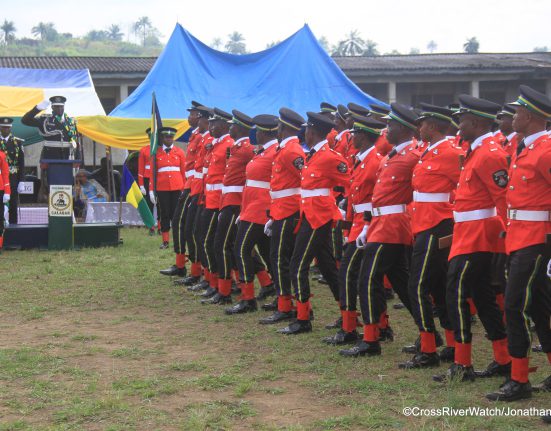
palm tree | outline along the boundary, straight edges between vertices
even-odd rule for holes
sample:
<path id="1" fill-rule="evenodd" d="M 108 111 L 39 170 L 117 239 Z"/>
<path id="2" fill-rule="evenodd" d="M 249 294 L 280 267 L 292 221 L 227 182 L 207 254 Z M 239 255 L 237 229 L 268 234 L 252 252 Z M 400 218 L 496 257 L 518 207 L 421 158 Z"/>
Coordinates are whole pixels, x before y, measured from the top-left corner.
<path id="1" fill-rule="evenodd" d="M 16 29 L 13 21 L 8 21 L 5 19 L 3 24 L 0 28 L 2 30 L 5 43 L 8 44 L 15 39 L 15 33 Z"/>
<path id="2" fill-rule="evenodd" d="M 362 56 L 372 57 L 373 56 L 378 56 L 379 54 L 378 50 L 377 49 L 377 43 L 369 39 L 365 41 L 365 47 Z"/>
<path id="3" fill-rule="evenodd" d="M 348 35 L 346 39 L 339 41 L 336 50 L 335 54 L 341 56 L 355 56 L 362 55 L 365 49 L 365 43 L 361 37 L 358 30 L 352 30 Z"/>
<path id="4" fill-rule="evenodd" d="M 124 34 L 119 30 L 121 30 L 119 25 L 113 24 L 107 29 L 107 38 L 114 41 L 121 41 L 123 37 Z"/>
<path id="5" fill-rule="evenodd" d="M 135 34 L 140 34 L 142 38 L 143 44 L 144 48 L 145 47 L 146 41 L 147 36 L 152 26 L 152 24 L 149 18 L 145 16 L 140 18 L 139 19 L 138 21 L 134 23 L 133 29 Z"/>
<path id="6" fill-rule="evenodd" d="M 476 37 L 472 37 L 472 38 L 467 39 L 466 43 L 463 46 L 465 52 L 468 53 L 472 54 L 474 53 L 478 53 L 479 47 L 479 43 Z"/>
<path id="7" fill-rule="evenodd" d="M 246 54 L 247 52 L 246 47 L 245 40 L 242 34 L 236 31 L 228 35 L 228 41 L 225 46 L 226 52 L 234 54 Z"/>
<path id="8" fill-rule="evenodd" d="M 32 34 L 39 37 L 43 41 L 47 40 L 50 41 L 54 40 L 57 36 L 57 30 L 55 29 L 55 25 L 51 22 L 48 23 L 40 22 L 31 29 Z"/>
<path id="9" fill-rule="evenodd" d="M 215 38 L 214 38 L 210 45 L 211 48 L 218 50 L 222 47 L 222 42 L 221 38 L 217 37 Z"/>
<path id="10" fill-rule="evenodd" d="M 437 43 L 433 40 L 432 40 L 428 42 L 427 47 L 428 51 L 432 54 L 437 48 Z"/>

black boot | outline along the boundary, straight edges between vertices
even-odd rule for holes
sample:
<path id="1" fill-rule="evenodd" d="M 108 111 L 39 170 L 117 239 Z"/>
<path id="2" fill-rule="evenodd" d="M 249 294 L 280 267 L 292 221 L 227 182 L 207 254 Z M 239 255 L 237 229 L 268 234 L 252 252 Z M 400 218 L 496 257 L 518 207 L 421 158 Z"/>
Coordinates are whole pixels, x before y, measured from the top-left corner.
<path id="1" fill-rule="evenodd" d="M 378 342 L 388 341 L 392 342 L 394 339 L 394 333 L 391 327 L 389 326 L 386 328 L 384 328 L 380 330 L 379 338 Z"/>
<path id="2" fill-rule="evenodd" d="M 210 298 L 215 295 L 218 291 L 216 288 L 212 287 L 209 285 L 206 289 L 200 296 L 204 298 Z"/>
<path id="3" fill-rule="evenodd" d="M 485 370 L 481 371 L 475 371 L 476 376 L 482 378 L 497 377 L 499 376 L 506 377 L 510 376 L 511 372 L 511 363 L 506 364 L 502 365 L 498 364 L 496 361 L 492 361 Z"/>
<path id="4" fill-rule="evenodd" d="M 217 292 L 210 298 L 201 300 L 202 305 L 203 304 L 220 304 L 218 305 L 231 304 L 232 300 L 230 295 L 226 296 L 222 295 L 218 292 Z"/>
<path id="5" fill-rule="evenodd" d="M 361 340 L 360 342 L 350 349 L 340 350 L 339 353 L 341 356 L 350 357 L 367 356 L 375 356 L 381 354 L 381 348 L 379 342 L 368 342 Z"/>
<path id="6" fill-rule="evenodd" d="M 266 311 L 274 311 L 278 309 L 278 298 L 276 297 L 273 302 L 269 303 L 263 304 L 261 308 Z"/>
<path id="7" fill-rule="evenodd" d="M 257 303 L 255 299 L 249 300 L 242 300 L 237 304 L 230 308 L 225 309 L 225 314 L 229 315 L 240 314 L 257 311 Z"/>
<path id="8" fill-rule="evenodd" d="M 534 392 L 551 392 L 551 374 L 550 376 L 546 378 L 543 382 L 537 385 L 536 385 L 532 388 Z"/>
<path id="9" fill-rule="evenodd" d="M 179 268 L 175 265 L 170 266 L 172 267 L 166 269 L 160 270 L 160 274 L 170 276 L 176 276 L 185 277 L 187 272 L 185 267 L 183 268 Z"/>
<path id="10" fill-rule="evenodd" d="M 536 345 L 532 347 L 532 351 L 535 353 L 543 353 L 543 349 L 541 344 L 537 344 L 539 345 Z"/>
<path id="11" fill-rule="evenodd" d="M 458 379 L 458 380 L 463 382 L 468 381 L 474 381 L 476 377 L 474 370 L 472 366 L 465 367 L 465 366 L 459 364 L 453 363 L 450 367 L 445 374 L 438 375 L 434 375 L 433 380 L 437 382 L 443 383 Z"/>
<path id="12" fill-rule="evenodd" d="M 439 354 L 440 358 L 440 361 L 445 362 L 452 362 L 454 361 L 455 353 L 455 349 L 456 348 L 447 346 L 442 349 Z"/>
<path id="13" fill-rule="evenodd" d="M 209 282 L 205 280 L 203 280 L 193 285 L 188 287 L 187 290 L 191 292 L 198 292 L 203 291 L 209 288 Z"/>
<path id="14" fill-rule="evenodd" d="M 277 331 L 279 333 L 286 335 L 294 335 L 302 333 L 311 332 L 312 328 L 311 322 L 309 320 L 303 321 L 305 320 L 296 320 L 288 326 Z"/>
<path id="15" fill-rule="evenodd" d="M 402 349 L 402 353 L 415 354 L 419 352 L 420 352 L 420 336 L 418 336 L 414 343 L 415 344 L 404 346 Z"/>
<path id="16" fill-rule="evenodd" d="M 410 360 L 399 364 L 399 368 L 404 369 L 417 369 L 424 368 L 435 367 L 440 365 L 440 358 L 437 352 L 431 353 L 425 353 L 421 352 L 414 355 L 414 357 Z"/>
<path id="17" fill-rule="evenodd" d="M 196 284 L 200 281 L 200 277 L 198 276 L 192 276 L 190 275 L 178 280 L 174 280 L 174 284 L 178 285 L 191 286 L 192 286 Z"/>
<path id="18" fill-rule="evenodd" d="M 165 241 L 164 241 L 159 248 L 162 249 L 168 249 L 169 247 L 169 242 Z"/>
<path id="19" fill-rule="evenodd" d="M 273 313 L 273 314 L 267 317 L 260 319 L 259 322 L 261 324 L 274 324 L 283 321 L 292 319 L 296 317 L 296 313 L 291 312 L 293 311 L 285 312 L 281 312 L 277 310 Z"/>
<path id="20" fill-rule="evenodd" d="M 359 333 L 355 330 L 351 332 L 346 332 L 342 329 L 339 330 L 335 335 L 328 337 L 323 338 L 322 341 L 327 344 L 334 345 L 340 345 L 356 343 L 359 338 Z"/>
<path id="21" fill-rule="evenodd" d="M 341 316 L 334 322 L 326 325 L 325 328 L 326 329 L 337 329 L 342 328 L 342 321 L 343 323 L 342 316 Z"/>
<path id="22" fill-rule="evenodd" d="M 399 302 L 393 305 L 393 309 L 398 310 L 400 310 L 406 308 L 404 304 L 401 302 Z"/>
<path id="23" fill-rule="evenodd" d="M 269 297 L 276 295 L 276 291 L 274 286 L 275 285 L 271 284 L 270 285 L 263 287 L 261 287 L 257 296 L 256 295 L 256 300 L 260 301 L 263 300 L 267 299 Z"/>
<path id="24" fill-rule="evenodd" d="M 531 398 L 532 394 L 532 390 L 530 382 L 522 383 L 517 382 L 514 380 L 508 380 L 505 384 L 501 386 L 499 390 L 495 392 L 487 394 L 486 398 L 491 401 L 516 401 L 522 399 Z"/>
<path id="25" fill-rule="evenodd" d="M 329 284 L 327 280 L 322 276 L 324 275 L 322 275 L 318 277 L 316 281 L 320 284 L 324 285 L 328 285 Z"/>

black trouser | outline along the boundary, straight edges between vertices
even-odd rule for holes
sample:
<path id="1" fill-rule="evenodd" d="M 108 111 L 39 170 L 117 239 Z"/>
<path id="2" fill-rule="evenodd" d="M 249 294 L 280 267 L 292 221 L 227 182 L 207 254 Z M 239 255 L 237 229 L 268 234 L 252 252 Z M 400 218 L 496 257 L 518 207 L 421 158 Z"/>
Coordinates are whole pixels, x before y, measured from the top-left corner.
<path id="1" fill-rule="evenodd" d="M 219 211 L 216 209 L 210 209 L 204 208 L 196 218 L 199 223 L 199 231 L 198 235 L 199 239 L 198 247 L 201 251 L 200 255 L 202 259 L 201 262 L 204 267 L 208 269 L 209 272 L 213 273 L 217 273 L 218 270 L 216 260 L 216 254 L 214 248 L 214 242 L 217 226 Z"/>
<path id="2" fill-rule="evenodd" d="M 199 209 L 198 202 L 199 195 L 192 196 L 189 196 L 186 213 L 184 220 L 183 236 L 185 240 L 187 247 L 189 260 L 193 263 L 200 262 L 199 258 L 197 236 L 198 225 L 195 225 L 195 220 Z"/>
<path id="3" fill-rule="evenodd" d="M 214 241 L 214 249 L 216 257 L 218 278 L 221 279 L 231 279 L 231 270 L 237 268 L 235 264 L 235 258 L 233 253 L 237 228 L 235 223 L 240 211 L 240 206 L 236 205 L 231 205 L 223 208 L 219 213 L 218 221 Z"/>
<path id="4" fill-rule="evenodd" d="M 551 311 L 551 281 L 546 274 L 546 267 L 550 257 L 543 244 L 539 244 L 521 249 L 511 253 L 509 263 L 509 273 L 508 282 L 505 294 L 505 310 L 509 352 L 512 357 L 521 358 L 528 356 L 531 345 L 530 323 L 528 317 L 529 315 L 535 324 L 536 331 L 544 352 L 551 352 L 551 329 L 550 325 Z"/>
<path id="5" fill-rule="evenodd" d="M 157 195 L 158 203 L 157 208 L 160 213 L 161 232 L 169 232 L 171 227 L 171 221 L 174 215 L 181 192 L 179 189 L 175 191 L 157 191 Z"/>
<path id="6" fill-rule="evenodd" d="M 9 220 L 8 220 L 10 224 L 17 224 L 18 220 L 18 213 L 19 199 L 18 186 L 19 182 L 18 178 L 19 178 L 18 174 L 10 174 L 10 186 L 11 190 L 9 206 Z"/>
<path id="7" fill-rule="evenodd" d="M 188 208 L 189 196 L 190 189 L 184 189 L 181 193 L 178 199 L 177 205 L 172 220 L 172 229 L 174 248 L 175 253 L 180 254 L 185 254 L 186 245 L 185 236 L 184 226 Z"/>
<path id="8" fill-rule="evenodd" d="M 425 332 L 435 332 L 433 313 L 433 300 L 441 325 L 444 329 L 452 330 L 452 326 L 448 316 L 446 304 L 446 288 L 448 265 L 449 248 L 439 249 L 439 238 L 453 234 L 453 223 L 452 219 L 447 219 L 435 226 L 416 235 L 413 248 L 408 287 L 409 296 L 411 303 L 413 317 L 420 331 Z"/>
<path id="9" fill-rule="evenodd" d="M 336 226 L 332 230 L 332 239 L 333 253 L 335 257 L 336 261 L 341 261 L 343 254 L 343 241 L 342 224 L 340 221 L 336 223 Z"/>
<path id="10" fill-rule="evenodd" d="M 317 258 L 320 271 L 327 282 L 335 300 L 339 302 L 339 295 L 338 272 L 331 242 L 332 221 L 314 230 L 304 216 L 297 235 L 294 249 L 290 262 L 290 273 L 291 281 L 297 300 L 303 303 L 309 300 L 310 296 L 309 273 L 309 268 L 314 258 Z"/>
<path id="11" fill-rule="evenodd" d="M 506 271 L 507 255 L 502 253 L 495 253 L 492 257 L 492 268 L 491 283 L 495 294 L 504 294 L 507 283 Z"/>
<path id="12" fill-rule="evenodd" d="M 471 297 L 477 309 L 479 317 L 488 335 L 488 339 L 492 341 L 504 339 L 506 335 L 502 315 L 496 302 L 495 292 L 491 286 L 491 271 L 492 252 L 477 252 L 475 253 L 459 255 L 452 258 L 449 264 L 447 283 L 446 299 L 449 316 L 453 326 L 456 341 L 462 343 L 468 343 L 472 342 L 471 323 L 471 315 L 467 298 Z"/>
<path id="13" fill-rule="evenodd" d="M 239 221 L 235 243 L 234 252 L 239 273 L 239 277 L 241 282 L 249 283 L 254 281 L 254 277 L 256 273 L 265 268 L 260 259 L 254 250 L 256 246 L 264 262 L 269 265 L 270 253 L 270 239 L 264 233 L 264 225 L 243 221 Z"/>
<path id="14" fill-rule="evenodd" d="M 144 188 L 146 189 L 146 193 L 145 197 L 144 197 L 149 208 L 152 214 L 154 214 L 154 205 L 151 201 L 149 196 L 150 186 L 150 178 L 144 178 Z M 159 211 L 157 211 L 157 221 L 159 221 L 160 217 Z"/>
<path id="15" fill-rule="evenodd" d="M 357 311 L 358 280 L 363 255 L 363 250 L 356 247 L 356 242 L 346 244 L 344 251 L 339 270 L 340 305 L 342 310 L 351 311 Z"/>
<path id="16" fill-rule="evenodd" d="M 365 249 L 360 271 L 359 288 L 360 303 L 364 324 L 378 324 L 381 316 L 386 309 L 386 303 L 384 291 L 384 275 L 386 274 L 393 288 L 406 308 L 411 312 L 411 306 L 407 288 L 409 275 L 408 270 L 411 247 L 403 244 L 373 243 L 368 243 Z"/>
<path id="17" fill-rule="evenodd" d="M 292 288 L 289 268 L 290 260 L 294 249 L 296 236 L 294 232 L 299 215 L 298 212 L 282 220 L 274 220 L 272 226 L 272 235 L 270 241 L 270 258 L 272 274 L 275 286 L 277 290 L 278 296 L 288 295 L 292 295 Z"/>

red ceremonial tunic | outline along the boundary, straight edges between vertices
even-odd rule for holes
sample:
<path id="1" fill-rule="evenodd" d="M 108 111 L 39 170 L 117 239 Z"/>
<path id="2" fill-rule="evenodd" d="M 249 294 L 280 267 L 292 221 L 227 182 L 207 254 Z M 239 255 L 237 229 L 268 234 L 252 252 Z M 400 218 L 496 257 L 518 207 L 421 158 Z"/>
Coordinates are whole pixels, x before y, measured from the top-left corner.
<path id="1" fill-rule="evenodd" d="M 315 153 L 310 157 L 306 156 L 304 166 L 301 172 L 301 217 L 305 216 L 312 228 L 316 229 L 331 221 L 341 220 L 342 216 L 337 206 L 333 193 L 333 188 L 338 187 L 346 187 L 349 181 L 350 175 L 348 165 L 345 158 L 333 150 L 330 149 L 326 139 L 313 147 Z"/>
<path id="2" fill-rule="evenodd" d="M 226 166 L 227 154 L 227 150 L 233 145 L 234 141 L 228 133 L 219 138 L 212 141 L 212 149 L 206 158 L 207 162 L 207 170 L 205 178 L 204 176 L 205 189 L 205 207 L 208 209 L 220 209 L 221 198 L 222 194 L 223 180 Z"/>
<path id="3" fill-rule="evenodd" d="M 203 177 L 203 168 L 206 167 L 206 161 L 205 159 L 207 150 L 206 149 L 207 145 L 210 145 L 213 139 L 209 132 L 207 131 L 201 135 L 201 139 L 198 145 L 194 167 L 194 176 L 191 181 L 191 187 L 190 196 L 199 195 L 203 193 L 204 184 Z"/>
<path id="4" fill-rule="evenodd" d="M 267 211 L 270 207 L 270 183 L 273 161 L 276 156 L 277 140 L 274 139 L 264 145 L 246 166 L 246 184 L 243 191 L 242 208 L 241 206 L 240 220 L 263 225 L 268 221 Z"/>
<path id="5" fill-rule="evenodd" d="M 11 194 L 11 191 L 9 177 L 9 167 L 7 162 L 6 155 L 0 150 L 0 191 L 2 191 L 6 194 Z"/>
<path id="6" fill-rule="evenodd" d="M 490 132 L 476 139 L 471 146 L 472 151 L 467 153 L 464 165 L 462 168 L 456 192 L 454 207 L 456 213 L 478 210 L 486 210 L 497 209 L 497 215 L 490 217 L 476 220 L 459 222 L 455 213 L 455 221 L 452 245 L 449 260 L 458 255 L 481 252 L 504 253 L 504 241 L 500 237 L 505 228 L 506 205 L 505 198 L 507 183 L 507 155 Z"/>
<path id="7" fill-rule="evenodd" d="M 503 142 L 503 147 L 504 149 L 511 158 L 516 154 L 517 146 L 521 139 L 521 136 L 516 132 L 514 132 L 507 136 L 507 137 L 504 143 Z"/>
<path id="8" fill-rule="evenodd" d="M 437 225 L 444 220 L 453 218 L 453 210 L 452 199 L 460 173 L 460 155 L 464 154 L 462 150 L 455 146 L 454 138 L 448 137 L 425 149 L 413 171 L 412 182 L 414 191 L 411 215 L 412 233 L 415 235 Z M 444 200 L 446 194 L 448 200 Z"/>
<path id="9" fill-rule="evenodd" d="M 195 175 L 195 164 L 199 151 L 200 145 L 202 138 L 202 134 L 200 133 L 198 127 L 192 131 L 187 148 L 186 157 L 185 178 L 186 176 L 185 189 L 191 189 L 192 185 Z"/>
<path id="10" fill-rule="evenodd" d="M 334 148 L 335 144 L 335 139 L 338 133 L 335 129 L 332 129 L 328 134 L 326 137 L 326 139 L 328 142 L 330 148 Z"/>
<path id="11" fill-rule="evenodd" d="M 185 154 L 183 150 L 173 144 L 170 150 L 167 154 L 162 146 L 157 149 L 156 158 L 156 167 L 157 171 L 156 180 L 156 191 L 172 191 L 183 190 L 185 181 Z"/>
<path id="12" fill-rule="evenodd" d="M 230 148 L 230 156 L 227 160 L 223 181 L 223 185 L 220 209 L 232 205 L 241 205 L 243 188 L 246 180 L 246 166 L 254 155 L 254 148 L 251 144 L 247 136 L 236 141 Z"/>
<path id="13" fill-rule="evenodd" d="M 509 170 L 509 185 L 506 196 L 508 210 L 508 216 L 506 242 L 506 248 L 508 253 L 533 245 L 545 243 L 547 234 L 551 234 L 551 220 L 543 221 L 536 221 L 516 220 L 515 210 L 544 211 L 551 212 L 551 137 L 544 132 L 525 138 L 526 146 L 519 155 L 514 157 Z"/>
<path id="14" fill-rule="evenodd" d="M 271 192 L 270 217 L 275 220 L 281 220 L 290 216 L 300 211 L 300 201 L 301 173 L 306 157 L 297 137 L 293 136 L 285 139 L 276 147 L 276 154 L 273 163 L 270 185 Z"/>
<path id="15" fill-rule="evenodd" d="M 151 174 L 150 157 L 150 146 L 146 145 L 140 149 L 138 159 L 138 185 L 143 187 L 144 183 L 144 178 L 150 178 Z"/>

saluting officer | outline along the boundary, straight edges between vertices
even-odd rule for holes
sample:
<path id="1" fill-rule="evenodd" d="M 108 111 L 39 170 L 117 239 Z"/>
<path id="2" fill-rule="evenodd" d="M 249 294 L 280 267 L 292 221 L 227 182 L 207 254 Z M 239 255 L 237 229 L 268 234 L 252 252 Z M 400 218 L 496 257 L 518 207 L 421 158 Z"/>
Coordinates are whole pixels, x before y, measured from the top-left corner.
<path id="1" fill-rule="evenodd" d="M 467 95 L 459 95 L 460 109 L 455 113 L 459 119 L 459 130 L 462 138 L 470 143 L 461 172 L 455 196 L 453 242 L 450 250 L 446 297 L 448 310 L 455 331 L 455 360 L 446 374 L 433 377 L 437 381 L 444 381 L 455 376 L 464 381 L 473 381 L 475 377 L 506 376 L 510 374 L 510 357 L 507 350 L 507 341 L 502 313 L 496 302 L 495 291 L 491 287 L 491 269 L 492 254 L 504 251 L 504 241 L 500 239 L 505 228 L 504 220 L 506 215 L 505 193 L 508 181 L 506 152 L 495 140 L 491 128 L 501 107 L 495 103 Z M 475 373 L 472 366 L 472 349 L 471 316 L 468 300 L 471 296 L 493 348 L 494 360 L 485 371 Z"/>
<path id="2" fill-rule="evenodd" d="M 516 110 L 513 120 L 513 128 L 525 138 L 520 142 L 509 169 L 509 186 L 506 193 L 507 209 L 507 221 L 506 249 L 509 256 L 508 282 L 505 293 L 506 322 L 509 352 L 512 358 L 511 376 L 496 392 L 486 395 L 489 400 L 511 401 L 531 397 L 532 389 L 528 379 L 529 367 L 529 354 L 531 346 L 530 317 L 533 322 L 544 352 L 551 364 L 551 280 L 546 276 L 547 264 L 550 258 L 551 212 L 551 139 L 545 129 L 546 123 L 551 117 L 551 100 L 545 95 L 525 85 L 521 85 L 519 99 L 510 105 Z M 551 392 L 551 377 L 548 377 L 538 389 Z"/>
<path id="3" fill-rule="evenodd" d="M 18 219 L 17 214 L 19 200 L 18 195 L 21 191 L 20 183 L 23 179 L 24 169 L 24 152 L 22 142 L 24 141 L 12 135 L 12 128 L 13 118 L 0 118 L 0 151 L 5 154 L 9 169 L 10 186 L 11 192 L 9 204 L 9 224 L 17 224 Z"/>

